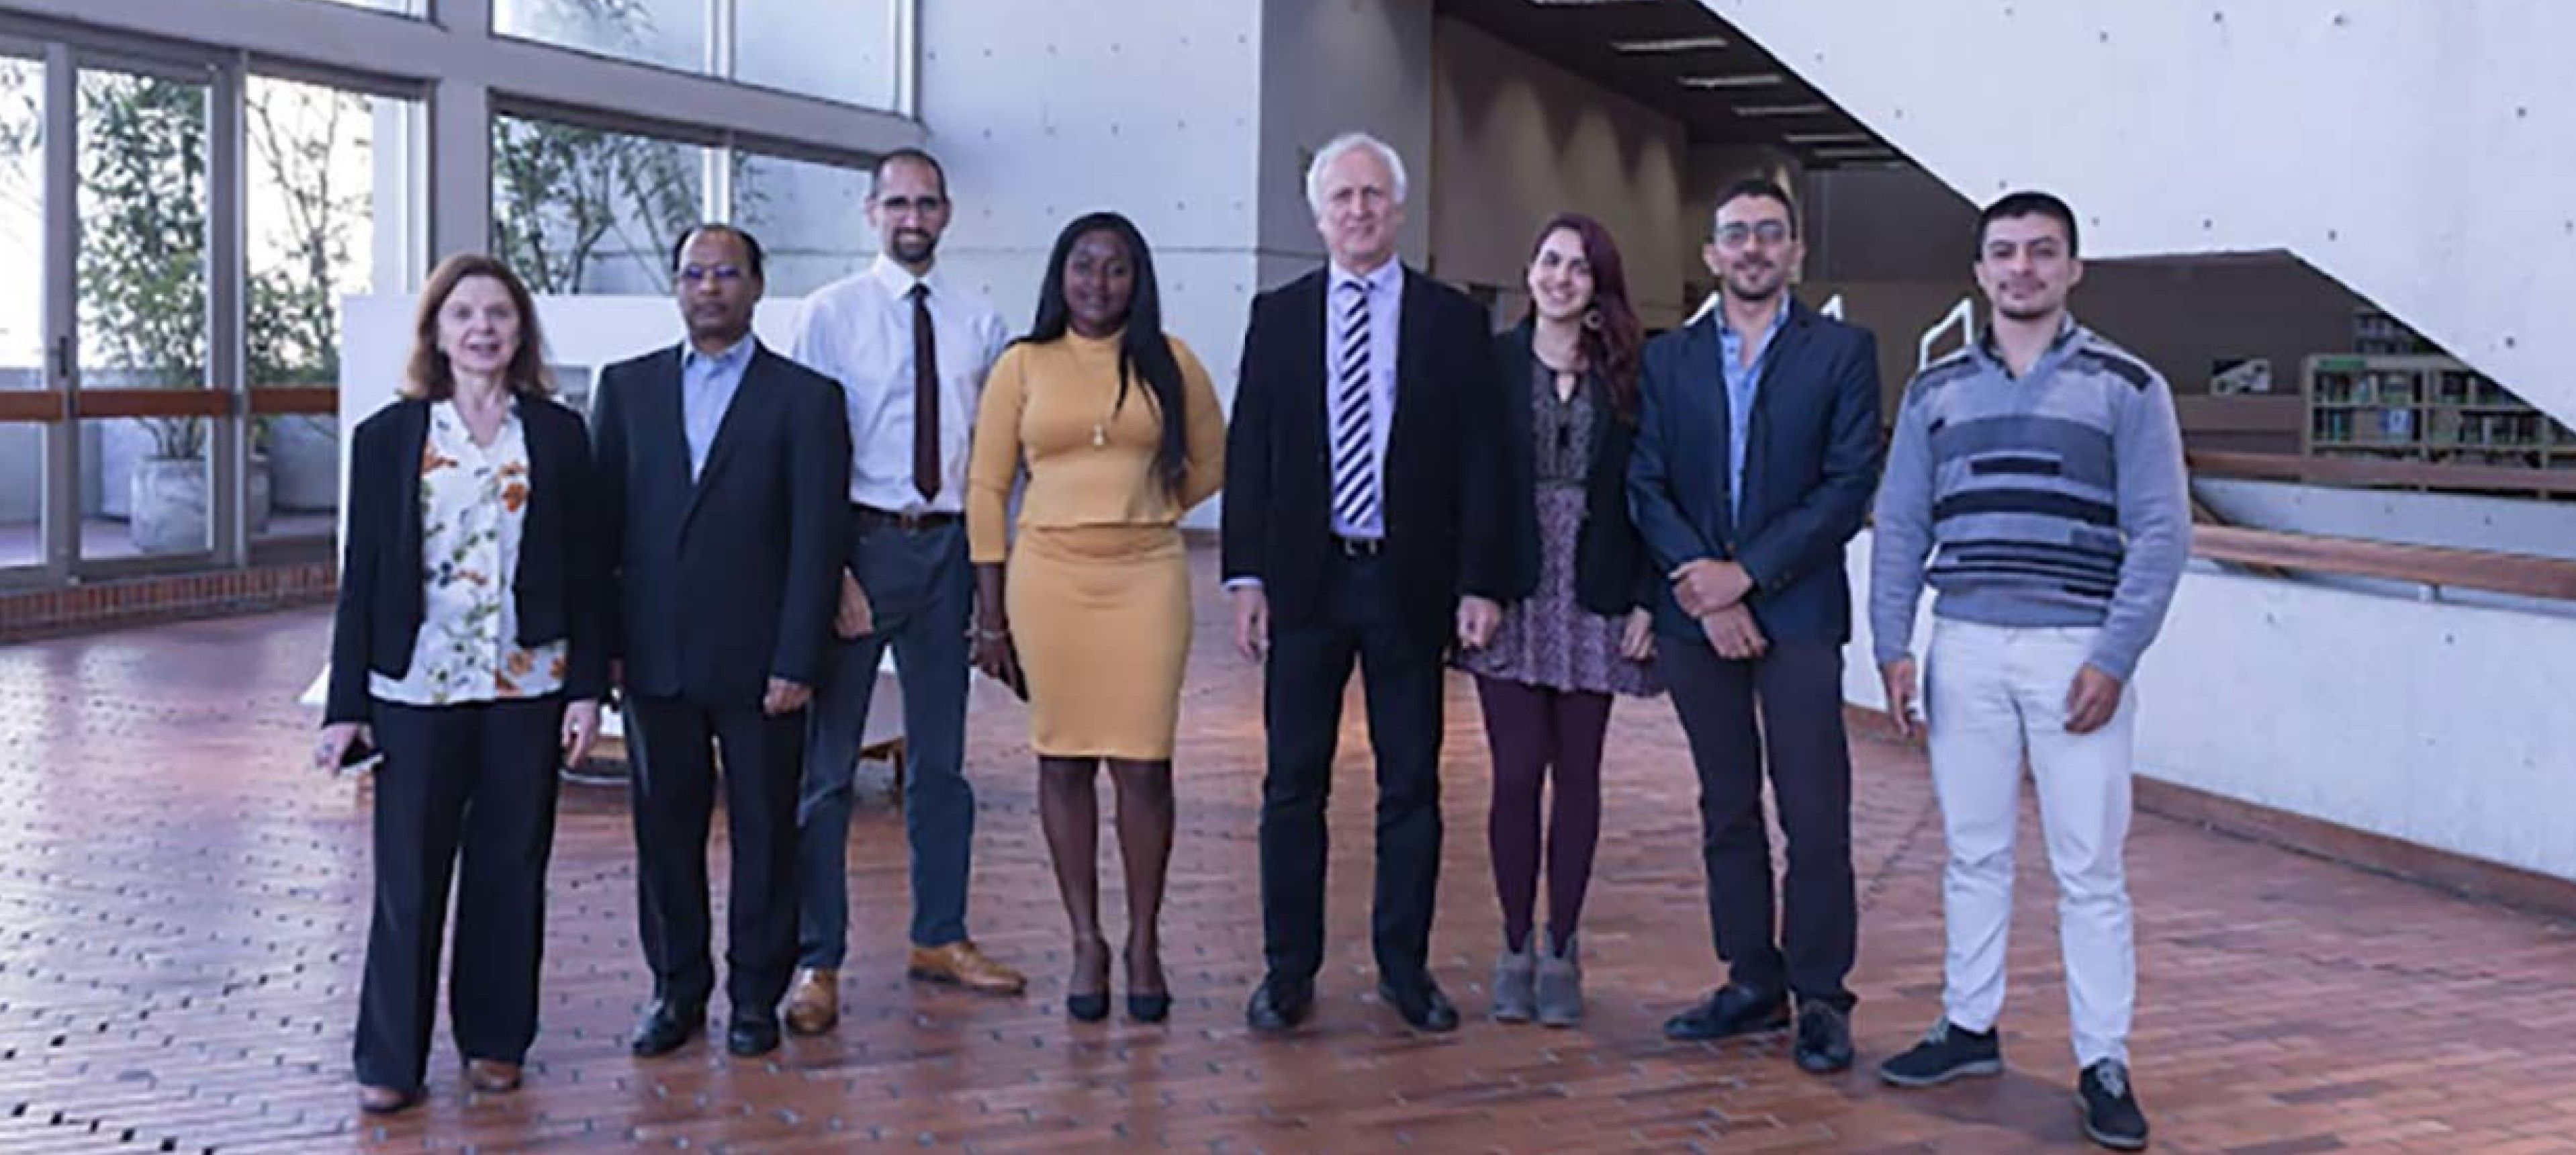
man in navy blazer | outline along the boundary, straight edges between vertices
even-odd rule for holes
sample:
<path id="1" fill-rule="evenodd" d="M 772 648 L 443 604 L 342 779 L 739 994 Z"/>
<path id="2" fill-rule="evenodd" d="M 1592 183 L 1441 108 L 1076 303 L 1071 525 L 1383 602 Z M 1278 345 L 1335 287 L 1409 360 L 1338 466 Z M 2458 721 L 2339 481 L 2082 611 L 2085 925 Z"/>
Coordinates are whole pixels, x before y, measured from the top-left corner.
<path id="1" fill-rule="evenodd" d="M 639 922 L 656 995 L 630 1043 L 636 1055 L 657 1056 L 679 1048 L 702 1028 L 714 984 L 706 852 L 721 748 L 730 863 L 727 1048 L 744 1057 L 768 1052 L 779 1044 L 778 1008 L 797 953 L 796 836 L 806 710 L 831 637 L 844 553 L 849 440 L 840 389 L 833 381 L 762 346 L 749 328 L 763 285 L 761 248 L 747 231 L 708 224 L 686 233 L 671 258 L 687 340 L 605 369 L 597 386 L 592 420 L 602 523 L 619 612 L 612 638 L 626 697 L 627 739 L 634 763 L 632 801 L 639 854 Z"/>
<path id="2" fill-rule="evenodd" d="M 1722 284 L 1720 308 L 1648 345 L 1642 373 L 1642 417 L 1628 476 L 1632 513 L 1654 563 L 1670 580 L 1655 607 L 1659 665 L 1688 738 L 1698 776 L 1710 918 L 1717 951 L 1731 971 L 1725 985 L 1664 1025 L 1668 1038 L 1702 1040 L 1782 1028 L 1797 1008 L 1796 1062 L 1813 1074 L 1840 1071 L 1852 1062 L 1848 1017 L 1854 998 L 1843 984 L 1855 955 L 1857 911 L 1850 855 L 1850 759 L 1841 714 L 1841 651 L 1851 632 L 1844 549 L 1861 525 L 1874 488 L 1881 440 L 1875 342 L 1870 332 L 1819 315 L 1794 300 L 1786 285 L 1803 254 L 1793 206 L 1777 184 L 1748 180 L 1722 193 L 1705 259 Z M 1788 845 L 1780 933 L 1775 936 L 1773 883 L 1761 796 L 1766 738 L 1774 797 Z"/>

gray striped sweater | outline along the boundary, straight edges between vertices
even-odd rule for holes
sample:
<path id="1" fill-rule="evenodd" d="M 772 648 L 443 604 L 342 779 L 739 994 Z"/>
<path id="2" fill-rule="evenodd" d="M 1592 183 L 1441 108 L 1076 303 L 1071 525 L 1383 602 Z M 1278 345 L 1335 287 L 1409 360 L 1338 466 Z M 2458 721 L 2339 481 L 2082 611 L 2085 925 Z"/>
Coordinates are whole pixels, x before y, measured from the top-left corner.
<path id="1" fill-rule="evenodd" d="M 2015 379 L 1983 340 L 1925 368 L 1906 388 L 1877 501 L 1870 606 L 1876 657 L 1880 664 L 1910 654 L 1915 610 L 1926 581 L 1937 591 L 1934 613 L 1941 618 L 2004 626 L 2100 626 L 2090 663 L 2126 681 L 2161 625 L 2190 549 L 2190 513 L 2179 428 L 2169 387 L 2149 365 L 2071 320 L 2027 375 Z"/>

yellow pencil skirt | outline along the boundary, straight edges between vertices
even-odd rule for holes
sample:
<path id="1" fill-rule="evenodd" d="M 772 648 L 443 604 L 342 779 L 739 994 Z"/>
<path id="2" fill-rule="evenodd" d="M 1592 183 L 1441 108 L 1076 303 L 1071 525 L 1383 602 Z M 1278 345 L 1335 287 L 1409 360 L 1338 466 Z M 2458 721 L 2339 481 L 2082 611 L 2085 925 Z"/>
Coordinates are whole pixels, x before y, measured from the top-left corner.
<path id="1" fill-rule="evenodd" d="M 1042 756 L 1162 760 L 1172 757 L 1180 692 L 1192 631 L 1188 566 L 1181 536 L 1174 526 L 1020 527 L 1008 560 L 1005 592 L 1010 625 L 1029 691 L 1032 747 Z"/>

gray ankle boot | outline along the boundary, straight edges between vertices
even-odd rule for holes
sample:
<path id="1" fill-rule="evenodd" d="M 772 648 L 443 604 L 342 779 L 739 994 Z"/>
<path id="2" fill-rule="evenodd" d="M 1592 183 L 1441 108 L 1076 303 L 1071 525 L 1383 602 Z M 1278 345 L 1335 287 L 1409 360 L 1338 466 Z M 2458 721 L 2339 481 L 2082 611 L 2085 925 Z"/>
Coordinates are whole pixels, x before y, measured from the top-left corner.
<path id="1" fill-rule="evenodd" d="M 1536 1017 L 1541 1024 L 1552 1027 L 1573 1027 L 1581 1021 L 1583 1007 L 1578 942 L 1579 936 L 1570 936 L 1563 944 L 1545 941 L 1536 960 L 1534 993 Z"/>
<path id="2" fill-rule="evenodd" d="M 1491 988 L 1491 1017 L 1497 1022 L 1518 1023 L 1530 1021 L 1535 1012 L 1534 981 L 1537 963 L 1533 952 L 1527 943 L 1521 951 L 1513 952 L 1507 949 L 1498 954 L 1494 967 Z"/>

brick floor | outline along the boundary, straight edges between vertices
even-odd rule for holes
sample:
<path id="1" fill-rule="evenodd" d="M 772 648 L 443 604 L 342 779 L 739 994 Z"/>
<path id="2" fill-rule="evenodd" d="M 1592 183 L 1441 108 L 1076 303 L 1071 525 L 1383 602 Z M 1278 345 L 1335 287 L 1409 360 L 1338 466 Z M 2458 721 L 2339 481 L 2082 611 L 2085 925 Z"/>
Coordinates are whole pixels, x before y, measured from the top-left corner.
<path id="1" fill-rule="evenodd" d="M 647 985 L 632 935 L 634 867 L 622 795 L 590 788 L 566 795 L 555 859 L 545 1018 L 525 1091 L 498 1097 L 466 1093 L 442 1039 L 427 1105 L 386 1125 L 353 1113 L 346 1059 L 367 897 L 365 783 L 317 777 L 301 764 L 313 718 L 293 703 L 324 648 L 324 615 L 306 611 L 0 648 L 0 1151 L 515 1151 L 947 1149 L 1988 1152 L 2062 1150 L 2077 1144 L 2049 883 L 2026 815 L 2005 1078 L 1900 1095 L 1866 1073 L 1938 1014 L 1938 828 L 1918 753 L 1861 739 L 1855 835 L 1864 909 L 1858 1072 L 1821 1081 L 1792 1070 L 1779 1043 L 1665 1044 L 1657 1023 L 1716 979 L 1701 904 L 1691 779 L 1667 705 L 1623 703 L 1612 736 L 1605 843 L 1587 922 L 1591 1019 L 1575 1033 L 1486 1024 L 1482 980 L 1497 925 L 1482 842 L 1483 764 L 1472 695 L 1453 688 L 1446 805 L 1451 826 L 1435 963 L 1470 1023 L 1439 1040 L 1410 1037 L 1373 997 L 1365 930 L 1370 821 L 1361 760 L 1349 756 L 1334 812 L 1333 936 L 1317 1023 L 1285 1042 L 1248 1038 L 1238 1012 L 1259 964 L 1253 817 L 1259 764 L 1257 676 L 1222 650 L 1219 622 L 1204 611 L 1181 740 L 1182 823 L 1164 940 L 1178 1004 L 1167 1027 L 1069 1025 L 1059 1008 L 1068 953 L 1039 834 L 1019 706 L 981 687 L 969 751 L 982 800 L 973 922 L 983 943 L 1034 974 L 1030 997 L 999 1001 L 911 987 L 899 978 L 905 888 L 899 817 L 871 809 L 853 830 L 854 945 L 842 1028 L 749 1063 L 697 1046 L 661 1062 L 630 1059 L 621 1041 Z M 2145 816 L 2130 848 L 2143 965 L 2136 1076 L 2165 1152 L 2576 1152 L 2576 928 Z"/>

